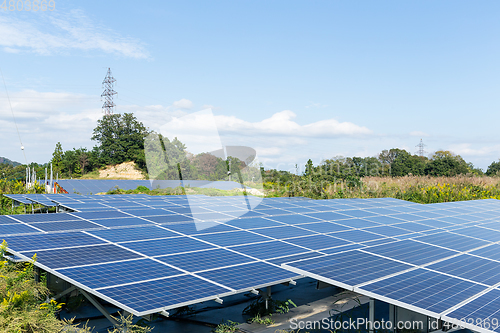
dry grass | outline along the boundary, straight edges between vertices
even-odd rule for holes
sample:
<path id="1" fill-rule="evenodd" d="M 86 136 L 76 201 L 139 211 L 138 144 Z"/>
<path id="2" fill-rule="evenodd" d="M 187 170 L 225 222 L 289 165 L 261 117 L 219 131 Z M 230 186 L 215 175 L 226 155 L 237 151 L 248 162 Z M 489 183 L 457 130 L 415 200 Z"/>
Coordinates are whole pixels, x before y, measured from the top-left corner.
<path id="1" fill-rule="evenodd" d="M 361 179 L 348 181 L 340 180 L 333 182 L 310 182 L 302 180 L 286 184 L 266 183 L 267 196 L 300 196 L 318 199 L 354 198 L 377 198 L 390 197 L 420 203 L 434 203 L 492 198 L 500 199 L 500 177 L 472 176 L 438 177 L 420 176 L 406 176 L 404 177 L 366 177 Z"/>

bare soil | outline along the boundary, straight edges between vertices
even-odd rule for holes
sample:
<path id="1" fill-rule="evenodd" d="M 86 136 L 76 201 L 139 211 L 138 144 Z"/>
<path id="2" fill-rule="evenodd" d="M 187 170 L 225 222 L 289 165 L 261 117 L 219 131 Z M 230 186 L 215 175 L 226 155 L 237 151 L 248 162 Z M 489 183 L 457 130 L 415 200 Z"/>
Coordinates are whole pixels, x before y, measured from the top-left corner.
<path id="1" fill-rule="evenodd" d="M 137 169 L 134 162 L 126 162 L 113 166 L 107 166 L 105 169 L 99 170 L 99 175 L 100 179 L 118 179 L 137 180 L 141 180 L 145 179 L 143 173 Z"/>

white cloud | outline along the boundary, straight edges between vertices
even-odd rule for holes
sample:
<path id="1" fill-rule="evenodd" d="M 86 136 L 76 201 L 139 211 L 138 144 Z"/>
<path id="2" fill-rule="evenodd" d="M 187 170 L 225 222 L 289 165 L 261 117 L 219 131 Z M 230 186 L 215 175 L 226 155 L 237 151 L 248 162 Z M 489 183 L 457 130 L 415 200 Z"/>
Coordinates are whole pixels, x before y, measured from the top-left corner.
<path id="1" fill-rule="evenodd" d="M 220 132 L 230 132 L 237 133 L 241 135 L 266 135 L 314 137 L 333 137 L 344 136 L 367 135 L 372 134 L 372 131 L 365 127 L 354 124 L 350 122 L 340 122 L 335 119 L 328 119 L 304 125 L 301 125 L 291 120 L 297 116 L 292 111 L 286 110 L 274 114 L 270 117 L 259 122 L 250 122 L 231 116 L 220 115 L 215 117 Z"/>
<path id="2" fill-rule="evenodd" d="M 22 20 L 7 16 L 0 16 L 0 44 L 7 53 L 31 52 L 42 55 L 48 55 L 71 51 L 101 51 L 133 58 L 149 58 L 149 54 L 145 49 L 143 44 L 136 39 L 122 36 L 108 28 L 94 24 L 81 10 L 74 10 L 64 15 L 53 13 L 49 16 L 37 15 L 37 20 Z"/>
<path id="3" fill-rule="evenodd" d="M 454 153 L 462 156 L 479 157 L 493 155 L 500 155 L 500 145 L 496 145 L 477 148 L 473 148 L 471 143 L 462 143 L 460 144 L 454 144 L 450 145 L 448 150 L 452 151 Z"/>
<path id="4" fill-rule="evenodd" d="M 413 131 L 408 134 L 411 136 L 423 138 L 421 137 L 427 137 L 431 136 L 427 133 L 420 131 Z"/>
<path id="5" fill-rule="evenodd" d="M 174 107 L 182 109 L 190 109 L 193 107 L 193 103 L 190 100 L 186 99 L 180 99 L 182 100 L 176 101 L 173 104 Z"/>
<path id="6" fill-rule="evenodd" d="M 323 108 L 328 106 L 329 105 L 324 105 L 320 103 L 318 103 L 310 102 L 310 104 L 304 107 L 307 108 Z"/>

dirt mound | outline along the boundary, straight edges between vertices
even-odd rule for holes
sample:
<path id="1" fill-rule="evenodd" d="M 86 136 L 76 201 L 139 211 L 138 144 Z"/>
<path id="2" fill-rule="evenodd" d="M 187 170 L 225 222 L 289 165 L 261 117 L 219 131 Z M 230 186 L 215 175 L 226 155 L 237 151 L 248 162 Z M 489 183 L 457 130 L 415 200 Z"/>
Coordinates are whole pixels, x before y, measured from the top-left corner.
<path id="1" fill-rule="evenodd" d="M 141 171 L 137 170 L 134 162 L 126 162 L 113 166 L 108 166 L 104 169 L 99 171 L 99 177 L 102 179 L 122 179 L 139 180 L 146 179 Z"/>

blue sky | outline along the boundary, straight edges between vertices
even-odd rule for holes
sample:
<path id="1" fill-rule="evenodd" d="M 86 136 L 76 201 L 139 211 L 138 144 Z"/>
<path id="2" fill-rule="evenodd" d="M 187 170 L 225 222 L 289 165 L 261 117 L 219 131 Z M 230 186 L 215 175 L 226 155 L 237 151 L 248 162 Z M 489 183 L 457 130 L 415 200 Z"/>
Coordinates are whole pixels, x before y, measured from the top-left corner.
<path id="1" fill-rule="evenodd" d="M 441 149 L 451 150 L 484 169 L 500 157 L 498 126 L 500 118 L 500 20 L 500 3 L 493 1 L 324 1 L 185 1 L 181 2 L 55 1 L 55 11 L 37 12 L 0 11 L 0 62 L 28 160 L 42 163 L 49 160 L 56 143 L 60 141 L 65 149 L 93 146 L 90 136 L 101 113 L 101 83 L 109 66 L 117 80 L 117 112 L 132 112 L 151 129 L 157 129 L 171 119 L 212 107 L 223 144 L 253 146 L 266 167 L 292 170 L 295 163 L 303 166 L 309 157 L 316 163 L 335 156 L 376 156 L 381 150 L 399 147 L 416 153 L 418 141 L 423 138 L 428 154 Z M 24 162 L 5 92 L 0 88 L 0 156 Z"/>

